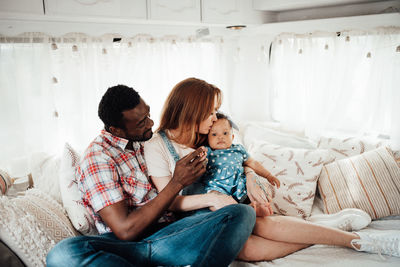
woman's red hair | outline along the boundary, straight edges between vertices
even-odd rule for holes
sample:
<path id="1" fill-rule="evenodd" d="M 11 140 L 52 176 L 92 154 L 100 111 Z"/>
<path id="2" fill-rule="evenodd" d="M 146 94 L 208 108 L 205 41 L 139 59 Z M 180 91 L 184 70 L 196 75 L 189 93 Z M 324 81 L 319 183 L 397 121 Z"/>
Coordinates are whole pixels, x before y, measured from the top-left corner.
<path id="1" fill-rule="evenodd" d="M 215 98 L 217 101 L 217 107 L 221 106 L 222 94 L 219 88 L 200 79 L 194 78 L 188 78 L 175 85 L 168 97 L 164 105 L 161 117 L 160 125 L 157 131 L 164 130 L 171 130 L 180 129 L 180 135 L 190 133 L 188 134 L 189 138 L 184 145 L 191 147 L 196 147 L 204 142 L 206 137 L 198 133 L 199 126 L 201 122 L 208 118 L 213 111 Z"/>

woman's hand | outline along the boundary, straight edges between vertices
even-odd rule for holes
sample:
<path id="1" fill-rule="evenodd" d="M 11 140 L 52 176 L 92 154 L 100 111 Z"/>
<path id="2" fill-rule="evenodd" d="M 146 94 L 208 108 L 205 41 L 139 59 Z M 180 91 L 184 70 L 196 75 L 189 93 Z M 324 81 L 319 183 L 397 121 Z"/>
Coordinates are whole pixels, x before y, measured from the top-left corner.
<path id="1" fill-rule="evenodd" d="M 254 172 L 250 171 L 251 172 L 246 172 L 246 182 L 247 194 L 251 202 L 253 202 L 257 204 L 264 204 L 269 202 L 270 201 L 266 193 L 265 188 L 263 188 L 262 184 L 258 183 L 257 182 L 256 177 Z"/>
<path id="2" fill-rule="evenodd" d="M 267 179 L 270 183 L 270 184 L 274 185 L 278 188 L 280 187 L 280 183 L 279 179 L 274 176 L 271 174 L 271 175 L 267 177 Z"/>
<path id="3" fill-rule="evenodd" d="M 268 216 L 273 214 L 273 211 L 269 203 L 269 200 L 267 195 L 265 189 L 262 184 L 258 183 L 257 182 L 256 177 L 254 172 L 251 171 L 246 173 L 246 180 L 247 194 L 251 202 L 251 206 L 255 209 L 256 215 L 257 217 L 261 217 Z"/>
<path id="4" fill-rule="evenodd" d="M 212 191 L 207 194 L 210 198 L 209 209 L 212 211 L 214 211 L 224 207 L 228 205 L 235 204 L 237 204 L 237 202 L 230 196 L 216 191 Z"/>

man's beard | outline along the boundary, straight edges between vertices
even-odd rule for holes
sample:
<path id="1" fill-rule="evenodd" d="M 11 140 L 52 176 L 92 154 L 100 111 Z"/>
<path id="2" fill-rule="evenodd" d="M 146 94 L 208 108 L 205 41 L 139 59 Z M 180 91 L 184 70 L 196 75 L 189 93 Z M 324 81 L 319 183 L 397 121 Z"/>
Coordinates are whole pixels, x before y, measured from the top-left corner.
<path id="1" fill-rule="evenodd" d="M 149 130 L 143 133 L 143 135 L 139 136 L 133 136 L 128 140 L 135 142 L 141 142 L 148 141 L 153 135 L 152 129 L 149 129 Z M 149 136 L 147 138 L 146 134 L 149 132 L 150 132 Z"/>

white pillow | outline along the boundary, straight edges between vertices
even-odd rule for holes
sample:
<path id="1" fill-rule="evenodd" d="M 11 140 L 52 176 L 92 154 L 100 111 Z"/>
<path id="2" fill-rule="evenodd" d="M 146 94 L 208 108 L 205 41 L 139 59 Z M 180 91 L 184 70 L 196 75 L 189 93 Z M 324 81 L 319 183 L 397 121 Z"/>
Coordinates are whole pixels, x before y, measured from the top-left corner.
<path id="1" fill-rule="evenodd" d="M 319 177 L 322 167 L 329 155 L 327 150 L 312 150 L 284 147 L 264 142 L 254 143 L 249 149 L 250 156 L 257 160 L 268 170 L 279 179 L 281 184 L 279 189 L 269 184 L 267 180 L 261 177 L 259 179 L 266 187 L 267 194 L 271 200 L 271 206 L 275 213 L 292 216 L 300 217 L 304 219 L 308 218 L 311 212 L 316 190 L 317 181 Z"/>
<path id="2" fill-rule="evenodd" d="M 71 221 L 76 230 L 85 235 L 91 235 L 98 234 L 94 221 L 87 210 L 84 206 L 81 199 L 81 195 L 77 185 L 77 182 L 75 176 L 75 171 L 76 167 L 80 160 L 79 154 L 66 142 L 63 152 L 60 166 L 59 179 L 62 201 L 63 205 L 66 210 Z"/>
<path id="3" fill-rule="evenodd" d="M 9 198 L 5 196 L 0 197 L 0 239 L 28 266 L 45 266 L 47 254 L 54 245 L 65 238 L 79 235 L 72 226 L 62 206 L 58 203 L 46 193 L 36 189 L 27 190 L 25 196 L 13 198 Z"/>
<path id="4" fill-rule="evenodd" d="M 44 153 L 34 153 L 30 159 L 32 168 L 32 176 L 34 187 L 35 188 L 49 195 L 53 198 L 59 203 L 62 203 L 59 185 L 59 177 L 58 179 L 60 164 L 60 156 L 53 155 L 49 155 Z"/>
<path id="5" fill-rule="evenodd" d="M 300 136 L 272 129 L 262 124 L 256 123 L 248 123 L 240 125 L 240 131 L 242 135 L 244 144 L 246 149 L 255 143 L 262 141 L 287 147 L 299 148 L 316 149 L 316 144 L 312 141 L 306 138 L 300 137 Z"/>

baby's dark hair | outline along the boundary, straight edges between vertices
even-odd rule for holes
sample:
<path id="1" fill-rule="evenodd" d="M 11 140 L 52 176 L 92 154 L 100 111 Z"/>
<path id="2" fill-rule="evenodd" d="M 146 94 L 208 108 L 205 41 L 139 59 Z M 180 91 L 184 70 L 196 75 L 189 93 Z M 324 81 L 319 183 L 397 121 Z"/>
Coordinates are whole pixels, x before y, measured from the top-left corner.
<path id="1" fill-rule="evenodd" d="M 226 119 L 229 123 L 230 127 L 234 129 L 239 130 L 239 128 L 232 120 L 229 116 L 221 112 L 217 112 L 216 116 L 218 120 L 219 119 Z"/>
<path id="2" fill-rule="evenodd" d="M 223 119 L 227 120 L 231 128 L 233 127 L 233 123 L 230 118 L 226 115 L 222 113 L 218 112 L 216 115 L 217 119 L 220 120 L 218 119 Z"/>

